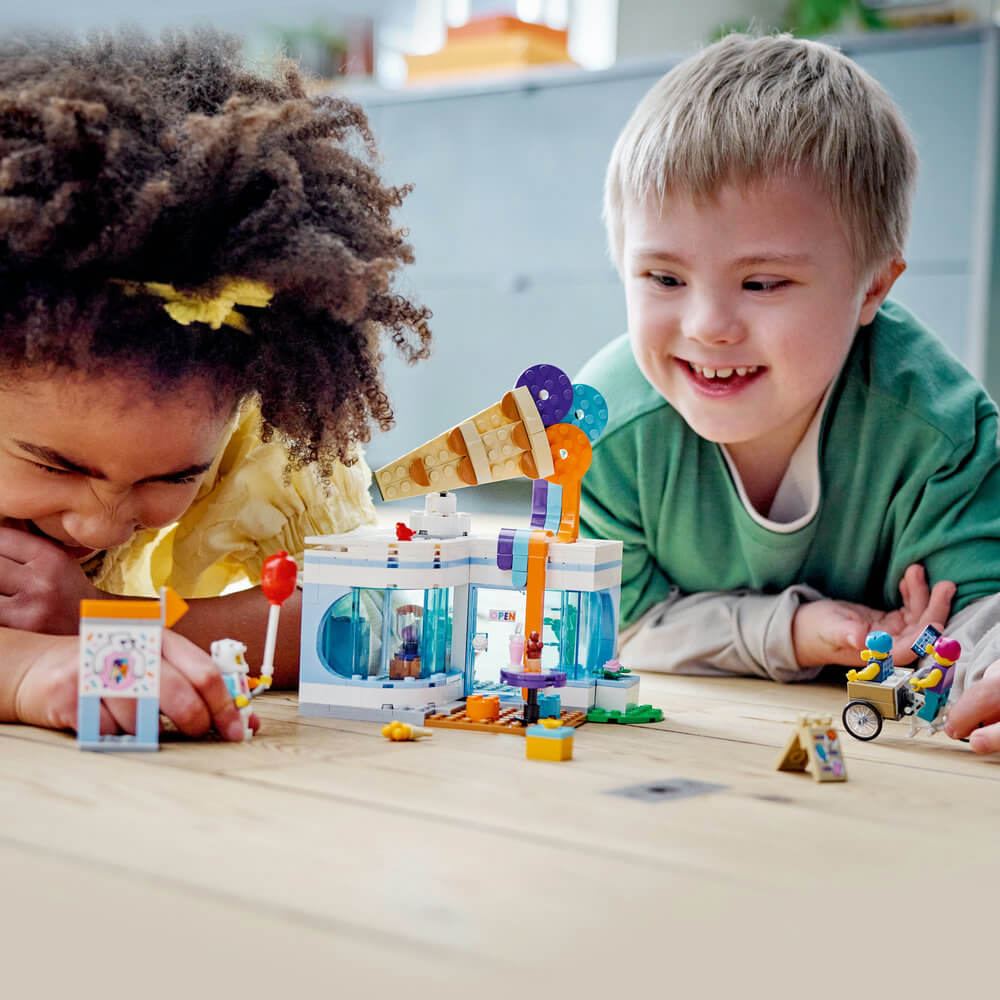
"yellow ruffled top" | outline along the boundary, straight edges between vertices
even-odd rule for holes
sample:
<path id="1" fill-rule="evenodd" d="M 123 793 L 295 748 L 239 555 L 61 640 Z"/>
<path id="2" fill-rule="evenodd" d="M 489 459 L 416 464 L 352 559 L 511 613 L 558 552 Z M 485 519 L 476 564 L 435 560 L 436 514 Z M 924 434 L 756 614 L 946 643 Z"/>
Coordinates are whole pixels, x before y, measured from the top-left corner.
<path id="1" fill-rule="evenodd" d="M 302 566 L 305 536 L 349 531 L 376 518 L 368 489 L 372 473 L 361 456 L 353 466 L 335 465 L 326 494 L 311 466 L 294 471 L 287 485 L 283 480 L 287 456 L 277 439 L 265 444 L 260 440 L 258 407 L 249 404 L 241 410 L 223 450 L 208 473 L 191 507 L 174 525 L 138 532 L 130 541 L 99 556 L 84 567 L 95 586 L 104 591 L 125 596 L 155 596 L 161 586 L 170 585 L 184 598 L 214 597 L 237 583 L 259 584 L 263 561 L 276 551 L 285 550 Z"/>

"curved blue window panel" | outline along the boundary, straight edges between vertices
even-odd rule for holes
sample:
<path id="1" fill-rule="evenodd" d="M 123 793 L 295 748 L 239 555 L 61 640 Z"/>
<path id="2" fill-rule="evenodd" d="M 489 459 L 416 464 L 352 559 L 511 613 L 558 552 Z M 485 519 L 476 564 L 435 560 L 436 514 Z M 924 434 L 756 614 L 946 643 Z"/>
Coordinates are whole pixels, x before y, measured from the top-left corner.
<path id="1" fill-rule="evenodd" d="M 585 666 L 592 676 L 603 668 L 604 663 L 613 657 L 616 636 L 614 607 L 611 593 L 607 589 L 587 594 L 587 634 L 588 640 Z"/>
<path id="2" fill-rule="evenodd" d="M 362 601 L 362 590 L 355 587 L 349 594 L 345 594 L 331 605 L 322 617 L 317 637 L 317 653 L 321 664 L 329 672 L 347 679 L 357 676 L 367 677 L 369 672 L 370 635 L 371 628 L 365 610 L 367 602 Z M 373 591 L 377 596 L 381 597 L 381 591 Z"/>

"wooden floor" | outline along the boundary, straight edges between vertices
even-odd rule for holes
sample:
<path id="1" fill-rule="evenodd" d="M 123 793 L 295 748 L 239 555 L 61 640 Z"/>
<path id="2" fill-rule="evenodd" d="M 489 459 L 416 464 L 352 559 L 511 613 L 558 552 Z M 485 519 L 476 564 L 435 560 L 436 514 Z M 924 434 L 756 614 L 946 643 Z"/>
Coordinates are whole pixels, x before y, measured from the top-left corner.
<path id="1" fill-rule="evenodd" d="M 297 717 L 295 697 L 275 692 L 257 701 L 263 730 L 250 745 L 166 741 L 159 753 L 106 755 L 78 751 L 70 736 L 17 726 L 0 726 L 0 930 L 0 996 L 324 996 L 625 996 L 641 989 L 655 996 L 869 996 L 890 988 L 904 996 L 997 995 L 1000 897 L 1000 759 L 982 759 L 944 737 L 905 739 L 905 723 L 888 723 L 877 743 L 862 744 L 844 736 L 849 782 L 817 785 L 806 775 L 775 772 L 775 762 L 800 712 L 839 714 L 845 699 L 839 688 L 645 676 L 641 697 L 666 711 L 663 723 L 639 727 L 586 725 L 577 731 L 572 762 L 526 762 L 522 738 L 439 730 L 420 743 L 388 743 L 375 725 Z M 717 786 L 694 796 L 670 795 L 678 780 Z M 661 788 L 639 798 L 619 794 L 623 788 Z"/>

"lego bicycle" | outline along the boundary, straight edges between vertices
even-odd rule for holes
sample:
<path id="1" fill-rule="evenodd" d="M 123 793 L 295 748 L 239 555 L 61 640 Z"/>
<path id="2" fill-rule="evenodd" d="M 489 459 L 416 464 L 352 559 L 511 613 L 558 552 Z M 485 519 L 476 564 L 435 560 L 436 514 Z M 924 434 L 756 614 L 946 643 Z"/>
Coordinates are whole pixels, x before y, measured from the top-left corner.
<path id="1" fill-rule="evenodd" d="M 842 711 L 842 721 L 847 732 L 858 740 L 869 741 L 878 737 L 882 731 L 884 718 L 895 720 L 915 714 L 923 704 L 924 696 L 908 683 L 914 671 L 897 668 L 889 682 L 874 683 L 861 680 L 848 682 L 847 689 L 849 700 Z"/>
<path id="2" fill-rule="evenodd" d="M 929 658 L 930 663 L 915 670 L 894 667 L 891 653 L 891 637 L 885 632 L 872 632 L 866 638 L 866 650 L 862 652 L 862 659 L 870 662 L 864 671 L 850 671 L 847 687 L 848 702 L 841 714 L 845 729 L 855 738 L 862 741 L 874 740 L 881 732 L 884 718 L 897 719 L 918 714 L 932 734 L 942 729 L 956 662 L 961 654 L 961 646 L 932 625 L 927 625 L 910 648 L 920 658 Z M 915 735 L 917 728 L 913 719 L 909 736 Z"/>

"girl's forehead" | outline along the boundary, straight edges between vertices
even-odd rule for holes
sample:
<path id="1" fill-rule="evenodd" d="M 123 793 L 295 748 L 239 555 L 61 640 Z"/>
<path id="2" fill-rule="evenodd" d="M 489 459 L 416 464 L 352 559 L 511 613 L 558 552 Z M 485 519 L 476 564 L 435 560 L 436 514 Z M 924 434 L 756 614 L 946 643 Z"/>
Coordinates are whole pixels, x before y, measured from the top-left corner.
<path id="1" fill-rule="evenodd" d="M 180 380 L 168 386 L 158 386 L 148 378 L 136 373 L 107 371 L 97 373 L 59 369 L 28 369 L 0 382 L 0 398 L 6 397 L 8 401 L 21 399 L 40 415 L 45 412 L 57 414 L 73 411 L 112 418 L 144 410 L 150 414 L 184 411 L 192 411 L 210 418 L 218 414 L 229 415 L 235 408 L 235 401 L 222 394 L 204 378 Z"/>
<path id="2" fill-rule="evenodd" d="M 204 465 L 214 459 L 233 420 L 230 406 L 220 406 L 204 384 L 179 386 L 177 392 L 154 392 L 145 380 L 110 376 L 88 377 L 76 373 L 43 379 L 21 379 L 5 383 L 0 390 L 0 446 L 20 454 L 30 454 L 53 462 L 98 471 L 99 478 L 130 482 L 192 466 Z"/>

